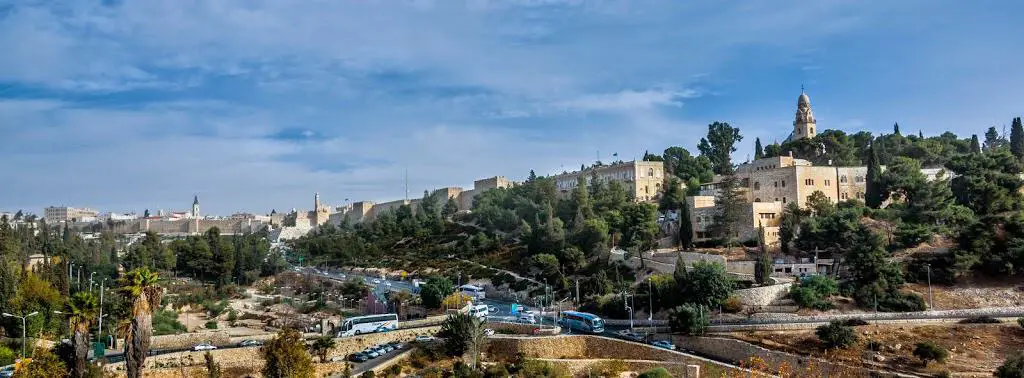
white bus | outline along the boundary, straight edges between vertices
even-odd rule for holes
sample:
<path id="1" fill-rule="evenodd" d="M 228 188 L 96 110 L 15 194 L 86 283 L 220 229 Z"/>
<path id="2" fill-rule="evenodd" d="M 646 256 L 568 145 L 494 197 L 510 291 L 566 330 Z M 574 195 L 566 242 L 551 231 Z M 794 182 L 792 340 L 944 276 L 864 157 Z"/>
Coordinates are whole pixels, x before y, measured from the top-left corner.
<path id="1" fill-rule="evenodd" d="M 485 292 L 483 288 L 478 286 L 466 284 L 459 287 L 460 292 L 464 293 L 472 298 L 477 300 L 485 298 Z"/>
<path id="2" fill-rule="evenodd" d="M 337 337 L 343 337 L 378 332 L 383 332 L 397 329 L 398 323 L 398 318 L 397 314 L 392 313 L 390 314 L 384 314 L 360 316 L 346 319 L 342 325 Z"/>

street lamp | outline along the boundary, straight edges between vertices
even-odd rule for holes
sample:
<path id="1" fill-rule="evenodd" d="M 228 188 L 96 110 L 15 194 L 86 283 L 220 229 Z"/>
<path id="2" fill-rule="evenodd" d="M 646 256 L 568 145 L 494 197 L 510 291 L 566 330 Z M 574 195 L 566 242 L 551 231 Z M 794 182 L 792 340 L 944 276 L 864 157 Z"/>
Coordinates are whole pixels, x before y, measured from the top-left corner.
<path id="1" fill-rule="evenodd" d="M 95 274 L 94 270 L 93 272 L 90 273 L 89 278 L 89 285 L 90 283 L 89 290 L 91 294 L 93 290 L 93 278 Z"/>
<path id="2" fill-rule="evenodd" d="M 931 284 L 930 277 L 930 263 L 926 263 L 925 265 L 927 269 L 927 278 L 928 288 L 929 306 L 933 311 L 934 309 L 934 304 L 933 300 Z"/>
<path id="3" fill-rule="evenodd" d="M 24 358 L 26 355 L 26 349 L 27 327 L 27 318 L 38 314 L 38 310 L 28 314 L 24 316 L 19 316 L 7 313 L 2 313 L 2 316 L 7 317 L 21 318 L 23 324 L 22 331 L 22 357 Z"/>

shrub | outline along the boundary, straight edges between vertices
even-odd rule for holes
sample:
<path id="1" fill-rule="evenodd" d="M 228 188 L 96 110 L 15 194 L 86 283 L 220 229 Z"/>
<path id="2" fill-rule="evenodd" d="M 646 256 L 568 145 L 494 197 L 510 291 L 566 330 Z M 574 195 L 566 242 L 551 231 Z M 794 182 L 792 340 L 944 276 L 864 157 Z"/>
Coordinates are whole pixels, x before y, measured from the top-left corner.
<path id="1" fill-rule="evenodd" d="M 865 348 L 872 351 L 880 351 L 882 347 L 882 343 L 878 341 L 874 340 L 867 340 L 866 345 L 865 343 Z"/>
<path id="2" fill-rule="evenodd" d="M 1024 317 L 1017 319 L 1017 323 L 1023 328 L 1024 328 Z"/>
<path id="3" fill-rule="evenodd" d="M 4 366 L 8 365 L 13 364 L 16 358 L 15 352 L 10 348 L 0 345 L 0 366 Z"/>
<path id="4" fill-rule="evenodd" d="M 153 325 L 153 335 L 163 335 L 176 334 L 186 332 L 186 328 L 178 319 L 178 314 L 171 310 L 158 310 L 153 313 L 152 323 Z"/>
<path id="5" fill-rule="evenodd" d="M 1024 351 L 1018 351 L 1008 357 L 1004 362 L 993 374 L 994 377 L 999 378 L 1017 378 L 1024 377 Z"/>
<path id="6" fill-rule="evenodd" d="M 844 321 L 843 324 L 850 327 L 861 326 L 869 325 L 870 324 L 866 321 L 860 318 L 852 318 Z"/>
<path id="7" fill-rule="evenodd" d="M 826 276 L 811 276 L 801 281 L 799 285 L 791 288 L 790 293 L 791 298 L 801 307 L 825 310 L 832 308 L 831 303 L 827 301 L 827 298 L 838 293 L 838 284 L 832 277 Z"/>
<path id="8" fill-rule="evenodd" d="M 944 362 L 948 355 L 948 351 L 940 346 L 931 341 L 917 343 L 915 350 L 913 351 L 913 355 L 919 358 L 925 367 L 931 361 Z"/>
<path id="9" fill-rule="evenodd" d="M 965 324 L 992 324 L 1001 323 L 1001 321 L 995 318 L 987 316 L 979 316 L 963 319 L 958 323 Z"/>
<path id="10" fill-rule="evenodd" d="M 672 376 L 666 369 L 662 367 L 658 367 L 644 372 L 636 378 L 672 378 Z"/>
<path id="11" fill-rule="evenodd" d="M 504 378 L 510 376 L 508 369 L 506 368 L 504 364 L 496 364 L 490 366 L 485 370 L 484 375 L 485 378 Z"/>
<path id="12" fill-rule="evenodd" d="M 216 320 L 211 320 L 205 323 L 205 328 L 210 329 L 216 329 L 218 328 L 218 324 Z"/>
<path id="13" fill-rule="evenodd" d="M 375 378 L 375 373 L 373 370 L 369 370 L 360 375 L 361 378 Z"/>
<path id="14" fill-rule="evenodd" d="M 837 321 L 831 321 L 828 325 L 824 325 L 817 328 L 816 334 L 821 341 L 829 348 L 839 348 L 849 346 L 856 342 L 858 338 L 851 327 L 845 325 L 841 322 Z"/>
<path id="15" fill-rule="evenodd" d="M 233 309 L 228 310 L 227 321 L 231 322 L 235 322 L 238 318 L 237 312 Z"/>
<path id="16" fill-rule="evenodd" d="M 743 310 L 743 306 L 741 301 L 738 297 L 734 296 L 730 296 L 723 304 L 722 310 L 729 313 L 737 313 Z"/>
<path id="17" fill-rule="evenodd" d="M 680 332 L 687 335 L 701 335 L 705 333 L 709 324 L 708 315 L 709 309 L 703 305 L 689 304 L 689 303 L 677 307 L 670 312 L 670 326 L 673 332 Z"/>
<path id="18" fill-rule="evenodd" d="M 936 377 L 939 378 L 951 378 L 952 376 L 950 372 L 951 371 L 945 370 L 936 374 Z"/>

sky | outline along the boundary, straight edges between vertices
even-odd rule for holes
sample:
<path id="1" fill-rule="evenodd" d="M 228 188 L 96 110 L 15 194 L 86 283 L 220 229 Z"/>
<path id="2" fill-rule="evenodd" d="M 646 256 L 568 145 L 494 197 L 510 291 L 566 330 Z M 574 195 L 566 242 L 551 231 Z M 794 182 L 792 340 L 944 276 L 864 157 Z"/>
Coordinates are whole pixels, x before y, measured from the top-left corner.
<path id="1" fill-rule="evenodd" d="M 1024 111 L 1024 1 L 780 1 L 577 0 L 0 0 L 0 210 L 41 213 L 44 206 L 72 206 L 119 212 L 187 209 L 198 194 L 205 214 L 312 208 L 314 191 L 333 207 L 360 200 L 386 201 L 404 198 L 406 171 L 411 198 L 422 196 L 422 190 L 450 186 L 472 187 L 473 180 L 499 175 L 522 180 L 532 169 L 545 176 L 601 160 L 632 159 L 676 145 L 694 152 L 709 123 L 722 120 L 742 129 L 734 161 L 746 161 L 758 136 L 766 145 L 789 135 L 801 86 L 807 89 L 820 129 L 888 133 L 898 121 L 903 132 L 982 134 L 988 126 L 1002 127 Z"/>

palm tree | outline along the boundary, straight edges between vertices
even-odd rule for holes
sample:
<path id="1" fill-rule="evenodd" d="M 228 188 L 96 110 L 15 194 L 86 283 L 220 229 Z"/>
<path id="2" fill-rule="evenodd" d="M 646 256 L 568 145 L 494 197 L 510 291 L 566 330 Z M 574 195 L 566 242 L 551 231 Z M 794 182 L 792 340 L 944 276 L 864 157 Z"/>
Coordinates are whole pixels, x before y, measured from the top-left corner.
<path id="1" fill-rule="evenodd" d="M 311 352 L 319 357 L 321 361 L 321 363 L 325 363 L 327 358 L 327 354 L 334 348 L 336 344 L 334 340 L 329 336 L 323 336 L 316 339 L 312 345 L 310 346 Z"/>
<path id="2" fill-rule="evenodd" d="M 152 333 L 152 315 L 154 310 L 159 307 L 163 293 L 163 289 L 157 285 L 159 278 L 158 274 L 144 267 L 129 272 L 121 277 L 119 290 L 131 306 L 131 316 L 130 323 L 125 336 L 125 362 L 128 378 L 140 378 L 143 365 L 149 350 Z"/>
<path id="3" fill-rule="evenodd" d="M 87 292 L 77 292 L 68 300 L 62 313 L 68 317 L 69 327 L 73 334 L 72 343 L 74 350 L 74 364 L 71 368 L 71 376 L 77 378 L 83 377 L 85 372 L 85 365 L 88 354 L 88 339 L 89 328 L 97 318 L 98 311 L 99 307 L 97 297 L 91 293 Z"/>
<path id="4" fill-rule="evenodd" d="M 445 345 L 449 355 L 459 355 L 464 356 L 468 355 L 471 360 L 471 367 L 476 368 L 478 364 L 479 355 L 486 342 L 486 333 L 483 320 L 469 314 L 456 313 L 448 316 L 442 324 L 439 336 L 445 337 Z"/>

